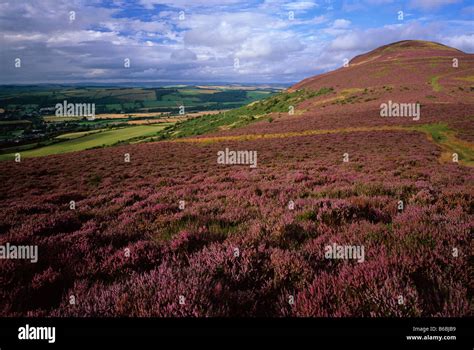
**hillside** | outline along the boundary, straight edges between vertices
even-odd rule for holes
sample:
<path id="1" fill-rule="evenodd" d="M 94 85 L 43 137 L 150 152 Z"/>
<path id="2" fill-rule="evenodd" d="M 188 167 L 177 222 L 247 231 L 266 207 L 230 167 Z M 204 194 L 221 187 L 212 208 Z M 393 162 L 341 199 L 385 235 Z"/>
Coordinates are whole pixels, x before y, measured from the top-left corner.
<path id="1" fill-rule="evenodd" d="M 468 316 L 472 302 L 469 269 L 473 231 L 474 174 L 472 170 L 474 131 L 474 57 L 435 43 L 407 41 L 388 45 L 353 59 L 348 67 L 307 79 L 280 94 L 230 113 L 208 116 L 180 124 L 163 135 L 164 141 L 104 148 L 0 163 L 0 244 L 38 245 L 38 263 L 12 259 L 0 261 L 0 316 L 156 316 L 179 317 L 212 316 L 373 317 Z M 389 101 L 421 104 L 420 119 L 381 117 L 380 104 Z M 218 155 L 229 150 L 255 152 L 255 164 L 220 164 Z M 326 254 L 329 246 L 354 248 L 359 256 Z M 453 54 L 459 59 L 459 68 L 452 67 Z M 456 151 L 460 161 L 452 161 Z"/>
<path id="2" fill-rule="evenodd" d="M 238 128 L 223 126 L 215 133 L 199 138 L 227 137 L 289 133 L 309 133 L 313 132 L 343 130 L 349 128 L 413 128 L 426 133 L 431 137 L 437 137 L 430 131 L 439 130 L 445 134 L 444 140 L 451 139 L 451 145 L 443 145 L 446 152 L 459 152 L 467 164 L 474 165 L 474 56 L 437 43 L 422 41 L 402 41 L 381 47 L 352 59 L 348 66 L 323 74 L 308 78 L 290 87 L 286 93 L 273 97 L 274 100 L 291 101 L 278 111 L 259 116 L 256 122 L 248 123 Z M 381 104 L 390 102 L 420 104 L 420 119 L 415 121 L 411 118 L 384 118 L 380 116 Z M 304 95 L 303 99 L 295 101 L 292 95 Z M 294 113 L 287 113 L 289 106 L 294 107 Z M 457 59 L 456 67 L 453 66 L 453 59 Z M 325 90 L 323 94 L 317 92 Z"/>

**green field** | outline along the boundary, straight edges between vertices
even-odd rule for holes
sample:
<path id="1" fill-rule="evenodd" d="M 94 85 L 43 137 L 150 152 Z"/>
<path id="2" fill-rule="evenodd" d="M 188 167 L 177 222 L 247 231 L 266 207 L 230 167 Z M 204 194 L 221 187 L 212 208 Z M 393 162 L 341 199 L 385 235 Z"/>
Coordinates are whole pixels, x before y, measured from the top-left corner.
<path id="1" fill-rule="evenodd" d="M 65 153 L 79 151 L 99 147 L 112 145 L 122 141 L 152 136 L 172 123 L 160 123 L 162 124 L 132 126 L 130 127 L 114 129 L 96 133 L 89 134 L 85 136 L 75 138 L 43 147 L 22 152 L 21 153 L 22 158 L 47 156 L 48 155 Z M 0 160 L 14 159 L 14 153 L 0 155 Z"/>
<path id="2" fill-rule="evenodd" d="M 274 110 L 267 105 L 262 111 L 255 110 L 259 105 L 254 106 L 247 110 L 246 105 L 264 99 L 270 99 L 281 91 L 282 87 L 256 86 L 215 86 L 205 87 L 188 85 L 153 87 L 82 86 L 42 85 L 30 85 L 26 86 L 0 86 L 0 155 L 0 159 L 11 159 L 15 153 L 20 152 L 24 158 L 77 151 L 125 142 L 134 143 L 169 137 L 179 137 L 198 134 L 228 126 L 236 126 L 254 120 L 251 116 L 257 112 L 265 113 Z M 172 117 L 179 116 L 183 105 L 185 114 L 200 112 L 228 111 L 238 109 L 235 113 L 228 112 L 213 116 L 206 115 L 198 120 L 186 122 L 170 134 L 166 128 L 169 124 L 129 126 L 128 122 L 133 119 L 148 120 L 160 118 L 165 114 Z M 117 114 L 114 118 L 97 118 L 91 121 L 82 116 L 55 116 L 55 105 L 65 101 L 72 104 L 94 103 L 96 116 L 107 114 Z M 144 112 L 148 115 L 134 118 L 130 115 Z"/>
<path id="3" fill-rule="evenodd" d="M 69 133 L 63 134 L 56 137 L 56 139 L 63 140 L 67 140 L 74 139 L 97 133 L 103 132 L 107 129 L 96 129 L 98 130 L 85 131 Z"/>
<path id="4" fill-rule="evenodd" d="M 178 87 L 159 87 L 155 88 L 133 87 L 126 88 L 122 87 L 70 87 L 54 86 L 50 87 L 38 86 L 19 87 L 0 87 L 0 107 L 11 110 L 18 107 L 17 115 L 26 115 L 41 108 L 52 107 L 66 100 L 70 103 L 95 103 L 96 113 L 132 113 L 140 111 L 147 111 L 151 108 L 158 108 L 167 111 L 175 111 L 180 105 L 184 105 L 188 111 L 212 110 L 221 109 L 223 103 L 234 103 L 236 108 L 275 93 L 279 89 L 266 88 L 234 89 L 223 87 L 216 89 L 199 88 L 194 86 Z"/>
<path id="5" fill-rule="evenodd" d="M 15 125 L 30 124 L 31 122 L 32 121 L 25 120 L 21 120 L 3 121 L 4 120 L 0 121 L 0 126 L 9 125 Z"/>

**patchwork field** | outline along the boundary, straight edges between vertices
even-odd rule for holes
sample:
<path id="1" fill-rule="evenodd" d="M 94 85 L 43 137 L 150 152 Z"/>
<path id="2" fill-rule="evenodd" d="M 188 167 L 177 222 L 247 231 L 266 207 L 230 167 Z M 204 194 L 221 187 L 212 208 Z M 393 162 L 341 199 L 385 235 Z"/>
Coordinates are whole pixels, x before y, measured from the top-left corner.
<path id="1" fill-rule="evenodd" d="M 99 130 L 91 132 L 72 133 L 62 135 L 59 139 L 66 139 L 68 140 L 35 149 L 20 152 L 22 157 L 26 158 L 31 157 L 40 157 L 55 154 L 74 152 L 99 147 L 103 147 L 108 146 L 138 138 L 149 137 L 155 135 L 166 127 L 173 123 L 160 123 L 160 124 L 136 126 L 124 128 L 120 128 L 108 130 Z M 15 158 L 15 153 L 9 153 L 0 155 L 0 160 L 11 160 Z"/>
<path id="2" fill-rule="evenodd" d="M 278 92 L 280 88 L 254 86 L 250 87 L 238 86 L 207 87 L 185 86 L 147 88 L 143 87 L 115 87 L 111 86 L 99 87 L 50 85 L 39 86 L 0 86 L 0 154 L 14 153 L 28 149 L 39 148 L 30 152 L 26 156 L 50 154 L 53 150 L 62 153 L 61 148 L 57 145 L 50 147 L 62 134 L 91 131 L 108 127 L 125 127 L 131 125 L 148 125 L 162 123 L 166 125 L 209 114 L 214 114 L 244 105 L 272 95 Z M 65 101 L 69 104 L 90 104 L 94 106 L 94 119 L 81 115 L 56 115 L 56 103 L 63 105 Z M 47 146 L 47 150 L 39 150 L 43 146 Z M 131 134 L 137 129 L 130 129 Z M 107 139 L 105 145 L 111 144 Z M 72 149 L 82 150 L 82 147 Z M 64 150 L 69 152 L 71 148 Z M 5 159 L 4 155 L 0 159 Z"/>
<path id="3" fill-rule="evenodd" d="M 241 106 L 262 98 L 281 90 L 280 88 L 261 87 L 234 87 L 230 86 L 212 87 L 200 86 L 143 88 L 139 87 L 68 87 L 54 86 L 28 86 L 22 87 L 0 86 L 0 107 L 7 112 L 15 110 L 18 115 L 26 115 L 41 108 L 50 108 L 66 100 L 71 103 L 95 103 L 97 114 L 143 113 L 151 113 L 177 111 L 182 104 L 189 111 L 215 110 Z"/>

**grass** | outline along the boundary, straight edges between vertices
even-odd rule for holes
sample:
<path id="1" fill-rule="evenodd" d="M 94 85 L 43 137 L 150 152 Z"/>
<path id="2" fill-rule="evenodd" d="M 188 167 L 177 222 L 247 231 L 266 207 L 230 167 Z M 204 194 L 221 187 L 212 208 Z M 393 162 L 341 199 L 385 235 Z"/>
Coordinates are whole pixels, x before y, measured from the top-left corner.
<path id="1" fill-rule="evenodd" d="M 432 78 L 431 76 L 430 84 L 432 85 L 433 91 L 438 92 L 440 92 L 442 88 L 438 81 L 439 81 L 440 76 L 433 76 Z"/>
<path id="2" fill-rule="evenodd" d="M 470 82 L 474 82 L 474 75 L 470 76 L 463 77 L 455 78 L 457 80 L 465 81 Z"/>
<path id="3" fill-rule="evenodd" d="M 175 138 L 195 136 L 226 129 L 241 127 L 259 119 L 271 113 L 288 113 L 290 105 L 296 108 L 297 105 L 305 100 L 332 92 L 333 88 L 322 88 L 318 91 L 300 90 L 293 92 L 283 92 L 252 103 L 233 110 L 211 115 L 204 115 L 200 117 L 187 120 L 176 124 L 171 128 L 161 134 L 161 139 Z"/>
<path id="4" fill-rule="evenodd" d="M 207 94 L 211 94 L 216 93 L 221 91 L 214 89 L 206 89 L 190 88 L 186 88 L 184 89 L 179 89 L 178 91 L 180 94 L 187 95 Z"/>
<path id="5" fill-rule="evenodd" d="M 46 122 L 59 122 L 74 121 L 78 121 L 83 119 L 83 117 L 67 117 L 49 116 L 44 116 L 43 119 Z"/>
<path id="6" fill-rule="evenodd" d="M 374 77 L 376 78 L 380 78 L 386 76 L 389 72 L 389 71 L 388 67 L 384 67 L 382 68 L 376 72 L 375 71 Z"/>
<path id="7" fill-rule="evenodd" d="M 440 124 L 427 124 L 414 128 L 416 129 L 425 132 L 431 136 L 435 142 L 440 143 L 446 142 L 447 138 L 445 133 L 450 130 L 446 124 L 438 123 Z"/>
<path id="8" fill-rule="evenodd" d="M 164 129 L 164 128 L 170 124 L 162 123 L 163 124 L 144 125 L 121 128 L 114 129 L 97 133 L 90 134 L 65 141 L 56 143 L 46 146 L 21 152 L 21 158 L 48 156 L 47 155 L 67 153 L 105 146 L 110 146 L 120 142 L 123 142 L 134 139 L 151 136 Z M 14 159 L 14 153 L 0 155 L 0 160 Z"/>
<path id="9" fill-rule="evenodd" d="M 428 137 L 441 146 L 443 150 L 443 154 L 441 156 L 441 161 L 448 162 L 452 161 L 452 154 L 457 153 L 459 158 L 459 162 L 468 166 L 474 166 L 474 145 L 466 141 L 456 138 L 454 131 L 449 128 L 445 123 L 438 123 L 436 124 L 428 124 L 422 125 L 413 129 L 426 133 Z"/>
<path id="10" fill-rule="evenodd" d="M 78 132 L 68 133 L 57 136 L 56 139 L 62 140 L 66 140 L 73 139 L 96 133 L 105 131 L 107 129 L 96 129 L 98 130 L 93 130 Z"/>

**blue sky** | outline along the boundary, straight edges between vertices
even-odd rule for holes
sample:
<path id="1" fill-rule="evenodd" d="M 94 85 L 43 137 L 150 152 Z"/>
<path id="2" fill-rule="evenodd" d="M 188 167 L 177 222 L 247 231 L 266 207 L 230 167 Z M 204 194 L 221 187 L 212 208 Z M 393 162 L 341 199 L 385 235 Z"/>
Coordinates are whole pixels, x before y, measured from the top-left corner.
<path id="1" fill-rule="evenodd" d="M 410 0 L 406 1 L 386 0 L 307 0 L 297 1 L 275 0 L 248 1 L 232 0 L 136 0 L 132 1 L 94 0 L 63 1 L 59 0 L 26 1 L 22 0 L 3 1 L 0 6 L 0 83 L 97 82 L 148 81 L 201 83 L 212 82 L 271 83 L 291 83 L 341 66 L 345 60 L 382 45 L 401 40 L 412 39 L 432 40 L 457 48 L 469 53 L 474 53 L 474 3 L 470 1 L 448 0 Z M 21 67 L 15 67 L 16 58 L 21 60 Z M 403 11 L 403 19 L 399 19 L 399 11 Z"/>

